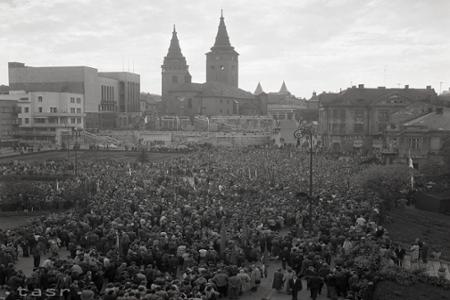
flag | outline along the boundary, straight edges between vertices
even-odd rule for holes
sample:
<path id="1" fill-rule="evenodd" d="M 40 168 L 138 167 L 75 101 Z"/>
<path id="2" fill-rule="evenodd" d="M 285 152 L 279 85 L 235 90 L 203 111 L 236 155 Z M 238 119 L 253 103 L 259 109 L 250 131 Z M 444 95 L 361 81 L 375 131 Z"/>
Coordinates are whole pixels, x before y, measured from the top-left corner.
<path id="1" fill-rule="evenodd" d="M 414 190 L 414 176 L 413 171 L 414 167 L 413 160 L 411 156 L 411 152 L 409 149 L 409 154 L 408 165 L 411 170 L 410 173 L 410 184 L 411 190 Z"/>
<path id="2" fill-rule="evenodd" d="M 121 249 L 119 248 L 120 244 L 120 239 L 118 231 L 116 231 L 116 245 L 117 249 Z"/>

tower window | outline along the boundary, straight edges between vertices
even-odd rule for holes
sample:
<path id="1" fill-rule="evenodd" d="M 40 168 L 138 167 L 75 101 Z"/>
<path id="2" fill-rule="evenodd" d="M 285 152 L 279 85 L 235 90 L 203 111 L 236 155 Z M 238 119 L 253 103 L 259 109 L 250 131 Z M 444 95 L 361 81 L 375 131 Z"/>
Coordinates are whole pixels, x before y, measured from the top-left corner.
<path id="1" fill-rule="evenodd" d="M 172 83 L 178 83 L 178 77 L 176 76 L 172 76 Z"/>

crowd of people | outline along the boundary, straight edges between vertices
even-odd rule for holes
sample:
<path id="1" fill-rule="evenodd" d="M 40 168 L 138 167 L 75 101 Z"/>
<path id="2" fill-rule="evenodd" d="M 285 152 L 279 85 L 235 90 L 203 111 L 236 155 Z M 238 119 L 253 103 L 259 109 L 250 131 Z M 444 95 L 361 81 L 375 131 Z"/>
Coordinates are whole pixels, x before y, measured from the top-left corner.
<path id="1" fill-rule="evenodd" d="M 131 163 L 107 160 L 79 162 L 78 178 L 66 178 L 52 185 L 52 193 L 70 189 L 77 183 L 89 181 L 93 187 L 73 209 L 38 218 L 29 224 L 13 230 L 0 230 L 0 285 L 7 287 L 11 300 L 37 289 L 51 292 L 70 300 L 105 299 L 149 299 L 153 300 L 238 298 L 255 292 L 270 272 L 274 272 L 273 289 L 278 292 L 291 294 L 295 300 L 300 289 L 308 288 L 312 299 L 325 291 L 330 299 L 371 299 L 376 281 L 376 271 L 382 265 L 396 262 L 396 250 L 380 221 L 379 199 L 367 197 L 357 186 L 350 185 L 350 176 L 365 166 L 341 161 L 325 155 L 316 155 L 314 159 L 314 198 L 301 191 L 308 191 L 309 155 L 290 149 L 246 148 L 242 149 L 215 149 L 201 150 L 168 160 L 143 163 Z M 62 161 L 46 162 L 22 162 L 0 165 L 0 175 L 38 174 L 58 175 L 65 174 L 70 165 Z M 30 275 L 14 267 L 19 256 L 32 256 L 35 265 Z M 271 260 L 281 261 L 281 268 L 270 270 Z M 307 286 L 302 286 L 302 280 L 306 280 Z"/>

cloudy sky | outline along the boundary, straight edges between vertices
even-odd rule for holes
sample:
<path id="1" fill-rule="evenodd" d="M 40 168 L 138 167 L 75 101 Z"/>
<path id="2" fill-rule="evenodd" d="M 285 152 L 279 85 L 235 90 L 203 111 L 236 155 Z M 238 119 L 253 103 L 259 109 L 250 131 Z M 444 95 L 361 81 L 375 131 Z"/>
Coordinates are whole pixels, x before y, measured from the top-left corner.
<path id="1" fill-rule="evenodd" d="M 285 79 L 289 91 L 301 97 L 309 97 L 313 91 L 334 91 L 361 83 L 374 87 L 379 86 L 397 87 L 408 84 L 412 87 L 431 85 L 438 91 L 450 87 L 450 0 L 209 0 L 0 0 L 0 83 L 8 84 L 7 61 L 20 61 L 32 66 L 85 65 L 95 67 L 102 71 L 133 70 L 141 75 L 141 90 L 160 94 L 160 67 L 168 48 L 173 24 L 176 24 L 182 50 L 186 56 L 194 82 L 205 82 L 205 54 L 213 44 L 222 7 L 232 44 L 240 54 L 240 88 L 253 91 L 260 80 L 265 91 L 277 91 Z"/>

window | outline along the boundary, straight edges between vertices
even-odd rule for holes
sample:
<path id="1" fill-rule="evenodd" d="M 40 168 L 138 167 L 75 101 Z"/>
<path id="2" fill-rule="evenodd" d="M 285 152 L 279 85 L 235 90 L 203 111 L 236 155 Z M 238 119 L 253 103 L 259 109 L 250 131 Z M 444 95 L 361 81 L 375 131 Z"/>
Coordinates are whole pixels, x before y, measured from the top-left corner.
<path id="1" fill-rule="evenodd" d="M 357 133 L 362 133 L 364 130 L 364 124 L 360 123 L 355 123 L 354 126 L 354 132 Z"/>
<path id="2" fill-rule="evenodd" d="M 57 108 L 55 107 L 50 107 L 50 112 L 52 113 L 56 113 L 57 112 Z"/>
<path id="3" fill-rule="evenodd" d="M 70 108 L 70 113 L 75 113 L 76 112 L 75 108 Z"/>
<path id="4" fill-rule="evenodd" d="M 422 145 L 422 138 L 418 137 L 412 137 L 414 138 L 409 138 L 409 148 L 415 150 L 420 150 Z"/>
<path id="5" fill-rule="evenodd" d="M 355 123 L 364 123 L 364 111 L 362 110 L 355 110 L 355 114 L 354 119 Z"/>
<path id="6" fill-rule="evenodd" d="M 29 124 L 29 118 L 25 118 L 25 120 L 24 118 L 25 124 Z"/>
<path id="7" fill-rule="evenodd" d="M 43 97 L 42 96 L 38 96 L 38 102 L 43 102 Z"/>
<path id="8" fill-rule="evenodd" d="M 81 108 L 77 108 L 76 110 L 77 114 L 81 114 Z"/>
<path id="9" fill-rule="evenodd" d="M 70 119 L 72 124 L 75 124 L 76 120 L 77 119 L 73 117 Z"/>
<path id="10" fill-rule="evenodd" d="M 22 111 L 22 107 L 19 106 L 18 109 L 18 113 L 20 113 L 21 115 Z"/>
<path id="11" fill-rule="evenodd" d="M 387 110 L 382 110 L 378 111 L 378 120 L 381 122 L 388 122 L 389 120 L 389 111 Z"/>
<path id="12" fill-rule="evenodd" d="M 75 98 L 73 97 L 70 98 L 70 103 L 75 103 Z"/>
<path id="13" fill-rule="evenodd" d="M 42 107 L 38 107 L 38 112 L 41 113 L 42 113 Z"/>
<path id="14" fill-rule="evenodd" d="M 78 117 L 77 120 L 77 124 L 81 124 L 81 118 Z"/>
<path id="15" fill-rule="evenodd" d="M 77 104 L 81 104 L 81 99 L 82 98 L 78 97 L 76 99 Z"/>
<path id="16" fill-rule="evenodd" d="M 25 113 L 29 113 L 29 107 L 25 107 Z"/>

